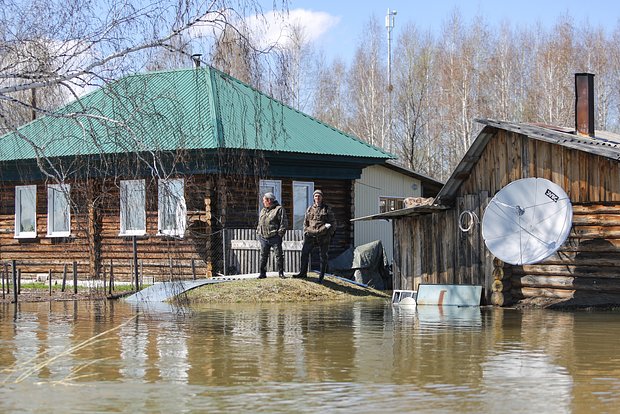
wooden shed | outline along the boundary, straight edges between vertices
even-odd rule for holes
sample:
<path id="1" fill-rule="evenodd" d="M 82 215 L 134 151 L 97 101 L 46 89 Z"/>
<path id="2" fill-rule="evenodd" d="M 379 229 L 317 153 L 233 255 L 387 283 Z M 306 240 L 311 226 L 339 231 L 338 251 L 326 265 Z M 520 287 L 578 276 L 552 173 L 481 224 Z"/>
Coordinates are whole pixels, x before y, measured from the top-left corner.
<path id="1" fill-rule="evenodd" d="M 364 167 L 383 163 L 392 156 L 287 106 L 229 76 L 210 67 L 197 68 L 141 74 L 125 77 L 85 96 L 49 115 L 35 120 L 0 139 L 0 258 L 5 264 L 15 261 L 24 274 L 61 273 L 75 262 L 81 278 L 99 278 L 113 271 L 116 278 L 128 278 L 136 273 L 158 280 L 180 277 L 188 278 L 258 271 L 258 247 L 255 234 L 261 196 L 268 191 L 274 192 L 288 213 L 290 229 L 285 240 L 287 272 L 298 271 L 302 220 L 315 188 L 323 191 L 339 222 L 330 252 L 334 257 L 352 245 L 353 185 Z"/>
<path id="2" fill-rule="evenodd" d="M 394 261 L 394 289 L 416 289 L 420 283 L 479 284 L 484 287 L 484 302 L 488 304 L 505 305 L 524 300 L 544 305 L 557 304 L 578 306 L 620 304 L 620 135 L 594 130 L 592 75 L 579 73 L 576 77 L 577 95 L 575 130 L 544 125 L 477 119 L 484 127 L 435 199 L 433 203 L 372 216 L 365 219 L 388 218 L 394 221 L 395 256 Z M 561 186 L 569 196 L 573 209 L 572 229 L 567 240 L 556 253 L 539 263 L 519 266 L 506 264 L 495 259 L 487 249 L 481 234 L 480 224 L 486 207 L 493 196 L 510 182 L 526 177 L 543 177 Z M 472 212 L 476 223 L 464 225 L 470 231 L 462 231 L 458 226 L 464 212 Z M 580 95 L 580 86 L 586 90 Z"/>

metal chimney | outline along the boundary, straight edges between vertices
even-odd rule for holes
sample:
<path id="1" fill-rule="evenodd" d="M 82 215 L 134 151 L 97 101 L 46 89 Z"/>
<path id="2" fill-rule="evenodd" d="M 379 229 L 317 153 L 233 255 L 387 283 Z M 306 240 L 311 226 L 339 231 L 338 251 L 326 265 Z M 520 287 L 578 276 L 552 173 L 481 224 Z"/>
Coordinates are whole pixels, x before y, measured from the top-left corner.
<path id="1" fill-rule="evenodd" d="M 195 68 L 199 68 L 201 63 L 201 59 L 200 61 L 202 55 L 200 54 L 194 54 L 190 57 L 192 58 L 194 62 Z"/>
<path id="2" fill-rule="evenodd" d="M 594 136 L 595 127 L 594 110 L 594 74 L 586 73 L 575 73 L 575 127 L 576 133 L 580 135 Z"/>

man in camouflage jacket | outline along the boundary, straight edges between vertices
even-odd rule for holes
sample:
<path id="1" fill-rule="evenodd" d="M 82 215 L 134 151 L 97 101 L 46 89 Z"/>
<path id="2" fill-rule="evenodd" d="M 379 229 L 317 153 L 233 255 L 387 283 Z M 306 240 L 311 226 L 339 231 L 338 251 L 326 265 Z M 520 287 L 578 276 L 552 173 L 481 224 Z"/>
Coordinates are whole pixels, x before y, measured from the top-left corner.
<path id="1" fill-rule="evenodd" d="M 284 277 L 284 256 L 282 246 L 282 239 L 287 229 L 287 219 L 285 210 L 278 202 L 273 193 L 268 192 L 262 197 L 263 207 L 260 212 L 257 229 L 257 236 L 261 246 L 260 257 L 259 278 L 266 278 L 266 267 L 272 246 L 274 248 L 276 256 L 276 261 L 280 279 Z"/>
<path id="2" fill-rule="evenodd" d="M 306 278 L 310 254 L 315 246 L 319 246 L 320 256 L 320 270 L 319 283 L 322 283 L 328 264 L 328 250 L 331 238 L 335 232 L 336 226 L 335 216 L 327 204 L 323 203 L 323 194 L 321 190 L 316 190 L 313 194 L 314 204 L 307 209 L 304 221 L 304 240 L 301 255 L 301 268 L 299 274 L 292 276 L 298 278 Z"/>

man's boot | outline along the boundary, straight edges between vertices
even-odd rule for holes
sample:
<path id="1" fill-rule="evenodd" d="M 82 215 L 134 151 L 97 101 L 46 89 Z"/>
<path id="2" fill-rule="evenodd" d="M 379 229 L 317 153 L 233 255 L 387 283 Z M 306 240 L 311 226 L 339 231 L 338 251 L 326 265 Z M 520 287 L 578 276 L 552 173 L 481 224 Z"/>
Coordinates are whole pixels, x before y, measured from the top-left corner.
<path id="1" fill-rule="evenodd" d="M 327 266 L 327 265 L 322 263 L 321 266 L 320 273 L 318 281 L 319 284 L 322 284 L 324 277 Z"/>
<path id="2" fill-rule="evenodd" d="M 295 274 L 291 277 L 296 278 L 307 278 L 308 261 L 306 258 L 305 262 L 302 257 L 301 267 L 300 268 L 300 272 L 297 274 Z"/>
<path id="3" fill-rule="evenodd" d="M 258 277 L 258 279 L 262 279 L 266 278 L 266 274 L 264 273 L 260 273 Z"/>
<path id="4" fill-rule="evenodd" d="M 285 278 L 284 271 L 284 263 L 282 258 L 281 262 L 279 259 L 278 264 L 278 266 L 279 278 L 283 279 Z"/>

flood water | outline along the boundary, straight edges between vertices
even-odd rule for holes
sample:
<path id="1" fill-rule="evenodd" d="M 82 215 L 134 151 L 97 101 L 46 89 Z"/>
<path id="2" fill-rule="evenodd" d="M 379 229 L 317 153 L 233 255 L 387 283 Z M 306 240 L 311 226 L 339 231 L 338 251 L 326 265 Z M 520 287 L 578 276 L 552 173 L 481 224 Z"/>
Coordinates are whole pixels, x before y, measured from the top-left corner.
<path id="1" fill-rule="evenodd" d="M 620 311 L 570 311 L 487 309 L 425 306 L 416 310 L 394 308 L 385 300 L 348 303 L 249 305 L 224 305 L 186 308 L 138 307 L 122 302 L 81 302 L 8 304 L 0 306 L 0 412 L 102 412 L 353 412 L 358 413 L 443 412 L 476 413 L 593 413 L 620 411 Z"/>

